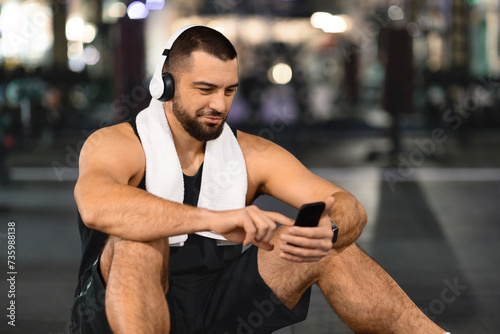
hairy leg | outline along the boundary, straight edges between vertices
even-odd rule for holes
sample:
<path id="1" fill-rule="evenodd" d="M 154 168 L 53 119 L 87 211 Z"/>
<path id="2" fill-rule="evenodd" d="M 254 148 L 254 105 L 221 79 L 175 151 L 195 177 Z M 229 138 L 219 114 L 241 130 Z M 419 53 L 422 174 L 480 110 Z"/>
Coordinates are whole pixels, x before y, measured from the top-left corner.
<path id="1" fill-rule="evenodd" d="M 279 236 L 285 227 L 280 227 L 273 238 L 274 249 L 271 253 L 259 249 L 259 271 L 264 280 L 282 302 L 290 308 L 296 305 L 307 288 L 316 282 L 341 318 L 357 333 L 401 333 L 444 334 L 443 330 L 427 318 L 409 298 L 389 275 L 354 244 L 347 247 L 340 251 L 332 250 L 328 256 L 316 263 L 294 263 L 279 258 Z"/>
<path id="2" fill-rule="evenodd" d="M 165 296 L 168 289 L 168 276 L 167 272 L 169 251 L 168 239 L 164 239 L 146 243 L 130 241 L 110 236 L 101 255 L 100 267 L 106 286 L 106 312 L 109 323 L 114 333 L 168 333 L 170 326 L 169 312 Z"/>
<path id="3" fill-rule="evenodd" d="M 356 333 L 414 333 L 428 334 L 432 333 L 443 334 L 445 331 L 428 319 L 386 272 L 355 245 L 351 245 L 336 256 L 327 257 L 322 265 L 322 273 L 317 283 L 339 315 Z"/>

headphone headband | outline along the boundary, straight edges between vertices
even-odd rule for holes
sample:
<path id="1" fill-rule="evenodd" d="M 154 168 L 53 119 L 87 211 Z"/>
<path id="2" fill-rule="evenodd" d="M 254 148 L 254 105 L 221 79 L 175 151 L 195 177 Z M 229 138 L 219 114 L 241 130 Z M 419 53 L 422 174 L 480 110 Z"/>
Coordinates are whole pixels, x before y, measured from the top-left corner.
<path id="1" fill-rule="evenodd" d="M 149 89 L 152 97 L 161 101 L 164 100 L 168 101 L 171 97 L 167 99 L 163 98 L 165 91 L 165 84 L 162 76 L 163 68 L 165 62 L 167 58 L 169 52 L 176 39 L 184 32 L 189 29 L 195 27 L 202 25 L 189 25 L 179 29 L 170 37 L 165 46 L 161 56 L 156 65 L 154 73 L 152 78 L 150 82 Z M 173 91 L 173 84 L 172 89 Z"/>

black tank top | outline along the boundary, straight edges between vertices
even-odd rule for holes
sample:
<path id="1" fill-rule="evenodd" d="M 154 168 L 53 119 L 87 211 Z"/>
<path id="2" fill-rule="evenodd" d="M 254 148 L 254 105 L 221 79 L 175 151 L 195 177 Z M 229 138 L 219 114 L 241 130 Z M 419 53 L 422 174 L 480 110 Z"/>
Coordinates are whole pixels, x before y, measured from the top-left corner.
<path id="1" fill-rule="evenodd" d="M 233 259 L 241 253 L 242 245 L 226 246 L 222 246 L 218 247 L 215 240 L 199 236 L 195 234 L 190 234 L 183 247 L 170 247 L 169 270 L 169 274 L 173 276 L 180 274 L 198 273 L 202 274 L 217 271 L 224 267 L 227 262 Z M 78 225 L 82 248 L 82 256 L 80 264 L 77 294 L 81 291 L 90 275 L 90 269 L 100 254 L 108 237 L 105 233 L 89 228 L 83 222 L 78 211 Z M 203 162 L 195 176 L 191 176 L 183 175 L 184 181 L 184 204 L 197 206 L 202 176 Z M 132 128 L 139 139 L 136 125 L 135 118 L 126 121 L 132 126 Z M 145 175 L 137 187 L 145 190 Z M 236 130 L 232 129 L 234 134 L 236 135 Z"/>

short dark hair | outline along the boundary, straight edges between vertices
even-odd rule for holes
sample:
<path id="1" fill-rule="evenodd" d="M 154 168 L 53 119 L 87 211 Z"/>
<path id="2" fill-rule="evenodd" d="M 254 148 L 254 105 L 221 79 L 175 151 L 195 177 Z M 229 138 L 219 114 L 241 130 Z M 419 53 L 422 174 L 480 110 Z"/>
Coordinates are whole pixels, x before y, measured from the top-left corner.
<path id="1" fill-rule="evenodd" d="M 174 79 L 182 68 L 186 68 L 189 64 L 191 54 L 195 51 L 202 51 L 214 56 L 223 61 L 233 60 L 237 57 L 237 53 L 232 43 L 221 33 L 214 29 L 203 26 L 195 26 L 184 31 L 174 42 L 166 60 L 163 71 L 168 72 L 173 75 Z"/>

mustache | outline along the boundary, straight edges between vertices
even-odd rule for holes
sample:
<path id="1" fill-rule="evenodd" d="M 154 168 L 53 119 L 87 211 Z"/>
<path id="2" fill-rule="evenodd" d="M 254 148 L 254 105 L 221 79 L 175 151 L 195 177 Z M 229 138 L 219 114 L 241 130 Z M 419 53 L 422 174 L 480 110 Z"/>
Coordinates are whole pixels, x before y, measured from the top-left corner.
<path id="1" fill-rule="evenodd" d="M 224 118 L 225 116 L 223 113 L 215 110 L 200 110 L 197 112 L 197 116 L 200 117 L 206 116 L 213 117 L 219 117 Z"/>

